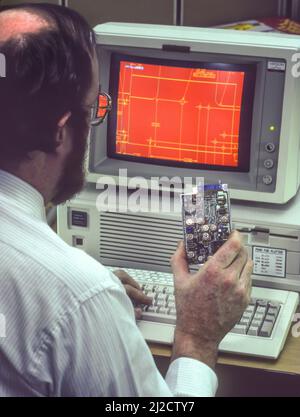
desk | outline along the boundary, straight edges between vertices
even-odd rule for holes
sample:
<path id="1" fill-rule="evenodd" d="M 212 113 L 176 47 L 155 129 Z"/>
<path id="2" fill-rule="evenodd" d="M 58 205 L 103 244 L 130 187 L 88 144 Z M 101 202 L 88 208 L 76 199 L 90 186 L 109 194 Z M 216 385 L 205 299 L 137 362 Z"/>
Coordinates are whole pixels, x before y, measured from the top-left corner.
<path id="1" fill-rule="evenodd" d="M 283 350 L 280 356 L 276 361 L 258 358 L 247 357 L 230 354 L 220 353 L 216 370 L 219 378 L 219 391 L 218 395 L 223 396 L 227 395 L 238 396 L 266 395 L 285 396 L 300 396 L 300 337 L 294 338 L 290 332 Z M 150 346 L 151 351 L 161 372 L 164 375 L 169 365 L 172 350 L 170 346 L 161 345 L 152 343 Z"/>
<path id="2" fill-rule="evenodd" d="M 290 334 L 288 337 L 286 344 L 278 360 L 275 361 L 271 360 L 247 357 L 229 354 L 219 353 L 218 365 L 226 365 L 250 368 L 260 369 L 269 371 L 286 373 L 291 374 L 300 375 L 300 338 L 295 338 Z M 150 344 L 150 348 L 153 355 L 158 357 L 169 358 L 171 357 L 171 347 L 157 344 Z"/>

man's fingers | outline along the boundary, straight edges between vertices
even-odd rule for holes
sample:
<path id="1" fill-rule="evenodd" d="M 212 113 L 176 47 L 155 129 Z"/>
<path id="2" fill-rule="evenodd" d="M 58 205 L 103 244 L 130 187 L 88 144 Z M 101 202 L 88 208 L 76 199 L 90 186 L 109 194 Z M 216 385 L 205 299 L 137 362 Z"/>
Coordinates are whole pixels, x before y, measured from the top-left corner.
<path id="1" fill-rule="evenodd" d="M 171 265 L 174 276 L 176 280 L 178 280 L 186 278 L 189 274 L 189 269 L 188 264 L 186 258 L 186 253 L 184 245 L 182 241 L 178 243 L 178 247 L 171 259 Z"/>
<path id="2" fill-rule="evenodd" d="M 114 271 L 114 273 L 121 281 L 124 285 L 127 284 L 139 290 L 141 289 L 140 285 L 129 275 L 123 270 L 119 269 L 119 270 Z"/>
<path id="3" fill-rule="evenodd" d="M 248 298 L 250 298 L 251 294 L 252 284 L 252 280 L 251 275 L 253 271 L 253 262 L 250 258 L 245 265 L 241 274 L 240 279 L 240 284 L 245 290 Z"/>
<path id="4" fill-rule="evenodd" d="M 123 270 L 119 269 L 119 270 L 114 271 L 114 273 L 120 280 L 124 286 L 125 289 L 127 294 L 135 306 L 136 305 L 142 305 L 140 304 L 148 305 L 152 305 L 153 300 L 151 299 L 153 298 L 148 297 L 143 293 L 139 284 Z"/>
<path id="5" fill-rule="evenodd" d="M 125 286 L 126 292 L 129 297 L 134 304 L 139 305 L 143 304 L 147 305 L 151 305 L 153 301 L 153 299 L 145 295 L 142 291 L 135 288 L 130 285 L 126 284 Z"/>
<path id="6" fill-rule="evenodd" d="M 243 247 L 242 238 L 239 232 L 235 231 L 234 231 L 226 243 L 224 243 L 214 256 L 214 262 L 216 262 L 220 267 L 224 269 L 231 265 L 242 249 Z"/>
<path id="7" fill-rule="evenodd" d="M 241 274 L 249 258 L 248 251 L 243 247 L 236 258 L 235 259 L 232 263 L 227 269 L 228 272 L 233 271 L 236 273 L 236 279 L 239 280 Z"/>
<path id="8" fill-rule="evenodd" d="M 142 309 L 140 308 L 134 308 L 134 311 L 136 320 L 140 320 L 142 317 Z"/>

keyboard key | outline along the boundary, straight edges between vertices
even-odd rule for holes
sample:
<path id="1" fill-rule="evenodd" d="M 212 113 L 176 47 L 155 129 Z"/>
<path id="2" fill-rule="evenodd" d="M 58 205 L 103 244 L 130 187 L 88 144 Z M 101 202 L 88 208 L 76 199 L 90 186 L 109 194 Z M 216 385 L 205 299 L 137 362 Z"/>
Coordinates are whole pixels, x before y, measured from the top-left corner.
<path id="1" fill-rule="evenodd" d="M 242 317 L 242 319 L 246 319 L 244 320 L 248 319 L 248 320 L 252 318 L 254 313 L 254 309 L 252 313 L 248 312 L 245 312 Z"/>
<path id="2" fill-rule="evenodd" d="M 247 334 L 253 336 L 258 336 L 259 332 L 259 327 L 251 326 L 250 327 L 247 333 Z"/>
<path id="3" fill-rule="evenodd" d="M 250 325 L 250 321 L 248 320 L 239 320 L 241 321 L 237 324 L 244 325 L 246 325 L 248 327 Z"/>
<path id="4" fill-rule="evenodd" d="M 258 327 L 260 327 L 262 325 L 263 321 L 262 317 L 261 319 L 258 319 L 260 320 L 254 318 L 251 323 L 251 326 Z"/>
<path id="5" fill-rule="evenodd" d="M 276 302 L 272 302 L 274 301 L 270 302 L 269 303 L 269 307 L 271 308 L 280 309 L 280 305 L 281 307 L 280 303 Z"/>
<path id="6" fill-rule="evenodd" d="M 268 306 L 268 301 L 266 300 L 257 300 L 257 304 L 259 307 L 263 307 L 267 308 Z"/>
<path id="7" fill-rule="evenodd" d="M 271 336 L 274 325 L 274 323 L 266 320 L 263 324 L 263 325 L 259 333 L 260 336 L 263 337 L 269 337 Z"/>
<path id="8" fill-rule="evenodd" d="M 268 315 L 270 314 L 268 313 L 265 319 L 265 321 L 269 321 L 273 323 L 275 323 L 276 319 L 276 317 L 272 315 Z"/>
<path id="9" fill-rule="evenodd" d="M 253 316 L 253 320 L 260 321 L 262 321 L 264 319 L 265 315 L 260 313 L 255 313 L 254 318 Z"/>
<path id="10" fill-rule="evenodd" d="M 158 311 L 156 311 L 160 314 L 169 314 L 169 308 L 163 307 L 159 307 Z"/>
<path id="11" fill-rule="evenodd" d="M 267 307 L 266 306 L 262 307 L 264 306 L 258 306 L 256 310 L 256 313 L 262 313 L 260 314 L 265 315 L 267 310 Z"/>
<path id="12" fill-rule="evenodd" d="M 275 316 L 273 317 L 277 317 L 277 316 L 279 312 L 279 308 L 270 307 L 268 310 L 267 314 L 270 315 Z"/>
<path id="13" fill-rule="evenodd" d="M 237 324 L 231 331 L 231 333 L 240 334 L 246 334 L 247 332 L 247 325 Z"/>
<path id="14" fill-rule="evenodd" d="M 166 304 L 165 300 L 156 300 L 155 305 L 159 307 L 165 307 Z"/>
<path id="15" fill-rule="evenodd" d="M 245 311 L 245 313 L 253 314 L 255 310 L 255 306 L 253 305 L 249 305 Z"/>
<path id="16" fill-rule="evenodd" d="M 158 295 L 157 293 L 157 301 L 163 301 L 165 303 L 167 299 L 166 294 L 159 293 Z"/>
<path id="17" fill-rule="evenodd" d="M 169 308 L 175 308 L 175 302 L 173 301 L 167 301 L 167 304 Z"/>
<path id="18" fill-rule="evenodd" d="M 149 313 L 156 313 L 158 308 L 155 306 L 149 306 L 146 308 L 146 312 Z"/>
<path id="19" fill-rule="evenodd" d="M 145 293 L 148 297 L 153 298 L 154 302 L 156 299 L 157 294 L 153 292 L 145 292 Z"/>
<path id="20" fill-rule="evenodd" d="M 175 308 L 171 308 L 169 314 L 172 315 L 176 316 L 176 309 Z"/>

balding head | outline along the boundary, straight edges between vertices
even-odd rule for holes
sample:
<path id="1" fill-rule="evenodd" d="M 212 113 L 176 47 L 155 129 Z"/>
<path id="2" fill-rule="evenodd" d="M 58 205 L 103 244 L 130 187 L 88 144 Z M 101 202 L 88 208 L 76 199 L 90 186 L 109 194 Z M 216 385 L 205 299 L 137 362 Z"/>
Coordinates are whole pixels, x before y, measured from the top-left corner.
<path id="1" fill-rule="evenodd" d="M 31 11 L 23 9 L 18 9 L 16 10 L 6 10 L 0 13 L 0 42 L 5 42 L 13 38 L 17 38 L 25 34 L 30 33 L 36 33 L 46 28 L 50 28 L 52 25 L 45 19 L 40 15 Z"/>
<path id="2" fill-rule="evenodd" d="M 77 12 L 72 9 L 48 3 L 27 3 L 0 8 L 0 52 L 6 59 L 6 77 L 0 79 L 0 169 L 6 169 L 31 184 L 42 193 L 46 201 L 61 202 L 71 197 L 81 189 L 84 179 L 84 155 L 86 147 L 91 111 L 98 95 L 99 80 L 95 48 L 95 37 L 87 22 Z"/>

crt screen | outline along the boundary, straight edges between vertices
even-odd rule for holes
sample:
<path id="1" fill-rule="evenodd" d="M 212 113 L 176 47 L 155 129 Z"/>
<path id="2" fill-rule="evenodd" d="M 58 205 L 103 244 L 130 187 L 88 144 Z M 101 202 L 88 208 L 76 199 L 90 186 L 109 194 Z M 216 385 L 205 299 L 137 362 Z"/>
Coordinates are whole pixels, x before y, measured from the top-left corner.
<path id="1" fill-rule="evenodd" d="M 240 130 L 242 99 L 246 72 L 203 68 L 190 68 L 125 61 L 121 60 L 120 65 L 117 96 L 117 109 L 115 154 L 151 160 L 159 160 L 225 167 L 238 167 L 239 163 Z"/>

